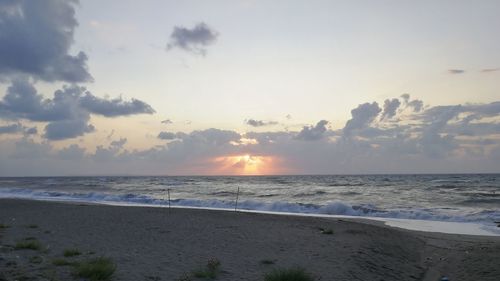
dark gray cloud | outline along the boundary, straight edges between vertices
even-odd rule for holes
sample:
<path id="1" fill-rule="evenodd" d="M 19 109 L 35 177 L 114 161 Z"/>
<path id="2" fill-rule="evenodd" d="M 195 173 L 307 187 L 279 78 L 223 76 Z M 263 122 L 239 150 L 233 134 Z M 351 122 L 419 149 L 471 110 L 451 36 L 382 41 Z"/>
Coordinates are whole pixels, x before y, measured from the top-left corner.
<path id="1" fill-rule="evenodd" d="M 51 122 L 45 127 L 45 132 L 44 137 L 50 140 L 60 140 L 78 137 L 82 136 L 86 133 L 90 133 L 96 130 L 92 124 L 88 124 L 89 118 L 83 118 L 81 119 L 64 120 Z"/>
<path id="2" fill-rule="evenodd" d="M 395 98 L 391 100 L 390 99 L 386 99 L 384 103 L 384 108 L 381 117 L 381 119 L 391 118 L 395 116 L 399 107 L 401 104 L 400 100 Z"/>
<path id="3" fill-rule="evenodd" d="M 191 29 L 181 26 L 175 26 L 170 36 L 170 39 L 167 45 L 167 50 L 170 50 L 174 48 L 179 48 L 186 51 L 203 56 L 206 55 L 206 47 L 216 42 L 219 35 L 219 33 L 211 28 L 205 23 L 202 22 L 197 24 Z"/>
<path id="4" fill-rule="evenodd" d="M 154 111 L 151 106 L 139 100 L 124 101 L 121 97 L 112 100 L 96 97 L 85 88 L 74 85 L 70 86 L 63 86 L 63 88 L 54 92 L 54 97 L 51 99 L 45 99 L 27 79 L 14 79 L 11 86 L 8 87 L 7 93 L 0 101 L 0 119 L 4 119 L 17 120 L 21 119 L 39 122 L 50 122 L 45 127 L 45 132 L 44 137 L 51 140 L 59 140 L 81 136 L 87 133 L 93 132 L 95 129 L 93 125 L 89 124 L 90 114 L 98 114 L 108 117 L 125 116 L 135 114 L 152 114 Z"/>
<path id="5" fill-rule="evenodd" d="M 26 135 L 32 135 L 37 134 L 37 128 L 35 127 L 28 128 L 24 126 L 20 123 L 16 123 L 12 124 L 3 126 L 0 126 L 0 134 L 13 134 L 22 133 Z"/>
<path id="6" fill-rule="evenodd" d="M 167 124 L 171 124 L 174 122 L 170 119 L 164 119 L 166 120 L 162 120 L 161 123 L 164 124 L 169 125 Z"/>
<path id="7" fill-rule="evenodd" d="M 275 121 L 267 121 L 251 119 L 247 119 L 249 120 L 245 120 L 245 124 L 246 124 L 253 127 L 258 127 L 269 126 L 276 125 L 279 123 Z"/>
<path id="8" fill-rule="evenodd" d="M 87 67 L 87 56 L 83 51 L 73 56 L 69 53 L 73 40 L 74 31 L 77 24 L 74 7 L 78 0 L 61 0 L 31 1 L 13 0 L 11 1 L 2 1 L 0 5 L 0 49 L 0 77 L 7 77 L 19 74 L 26 74 L 38 79 L 49 81 L 84 82 L 93 81 Z"/>
<path id="9" fill-rule="evenodd" d="M 86 94 L 80 98 L 80 105 L 85 109 L 94 114 L 102 115 L 107 117 L 111 117 L 124 116 L 138 114 L 152 114 L 156 112 L 151 106 L 144 102 L 133 98 L 131 101 L 124 101 L 121 97 L 109 100 L 97 97 L 88 92 Z"/>
<path id="10" fill-rule="evenodd" d="M 448 69 L 448 73 L 451 74 L 461 74 L 465 73 L 465 70 L 461 69 Z"/>
<path id="11" fill-rule="evenodd" d="M 322 139 L 324 137 L 324 133 L 328 130 L 326 126 L 329 122 L 325 120 L 321 120 L 314 126 L 304 126 L 302 130 L 297 134 L 296 139 L 300 140 L 309 141 L 314 141 Z"/>
<path id="12" fill-rule="evenodd" d="M 364 128 L 374 121 L 375 119 L 382 110 L 379 106 L 377 102 L 367 103 L 361 104 L 356 108 L 351 111 L 352 119 L 348 120 L 343 130 L 346 135 L 349 135 L 351 131 Z"/>
<path id="13" fill-rule="evenodd" d="M 163 131 L 158 134 L 157 138 L 164 140 L 172 140 L 177 138 L 177 134 L 175 133 L 169 132 L 165 132 Z"/>

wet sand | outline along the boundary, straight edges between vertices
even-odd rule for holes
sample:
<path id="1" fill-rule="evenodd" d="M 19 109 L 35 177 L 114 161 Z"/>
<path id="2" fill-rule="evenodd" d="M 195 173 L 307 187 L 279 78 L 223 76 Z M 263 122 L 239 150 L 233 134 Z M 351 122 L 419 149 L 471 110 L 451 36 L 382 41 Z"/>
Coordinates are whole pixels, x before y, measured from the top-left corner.
<path id="1" fill-rule="evenodd" d="M 202 280 L 191 276 L 194 270 L 204 267 L 208 259 L 215 258 L 222 264 L 215 280 L 263 280 L 266 273 L 278 268 L 302 267 L 318 280 L 439 280 L 443 275 L 452 280 L 500 280 L 500 237 L 471 236 L 418 232 L 387 227 L 381 224 L 362 220 L 321 218 L 189 209 L 111 206 L 22 200 L 0 199 L 0 238 L 0 280 L 77 280 L 72 274 L 72 266 L 56 266 L 51 262 L 58 257 L 71 262 L 79 262 L 101 256 L 112 258 L 117 267 L 111 280 L 179 280 L 183 276 L 190 276 L 191 280 Z M 16 243 L 27 239 L 32 241 L 36 239 L 43 247 L 38 250 L 15 249 Z M 83 254 L 73 257 L 63 257 L 63 250 L 71 248 L 77 249 Z"/>

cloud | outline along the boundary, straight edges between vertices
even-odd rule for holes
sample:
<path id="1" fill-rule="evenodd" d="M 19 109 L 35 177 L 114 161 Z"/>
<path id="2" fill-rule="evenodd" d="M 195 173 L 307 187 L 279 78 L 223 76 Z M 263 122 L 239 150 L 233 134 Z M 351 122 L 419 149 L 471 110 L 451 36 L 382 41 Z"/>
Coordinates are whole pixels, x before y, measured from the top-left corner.
<path id="1" fill-rule="evenodd" d="M 406 94 L 401 95 L 401 97 L 403 100 L 404 104 L 406 108 L 412 108 L 414 112 L 420 112 L 423 108 L 424 106 L 423 101 L 417 99 L 411 100 L 410 99 L 410 95 L 406 93 Z"/>
<path id="2" fill-rule="evenodd" d="M 57 152 L 57 157 L 63 160 L 77 161 L 82 160 L 85 156 L 86 149 L 82 148 L 75 144 L 71 144 L 70 146 L 63 148 Z"/>
<path id="3" fill-rule="evenodd" d="M 17 123 L 18 124 L 12 124 L 4 126 L 0 126 L 0 134 L 11 134 L 18 133 L 22 131 L 23 131 L 23 127 L 21 124 Z"/>
<path id="4" fill-rule="evenodd" d="M 254 159 L 265 156 L 278 166 L 272 172 L 312 174 L 372 173 L 487 172 L 499 172 L 500 162 L 500 103 L 427 106 L 417 112 L 405 106 L 412 101 L 409 95 L 399 98 L 401 104 L 392 119 L 379 118 L 385 110 L 380 108 L 376 102 L 361 104 L 351 111 L 352 117 L 341 130 L 329 128 L 326 120 L 319 121 L 316 125 L 306 126 L 297 131 L 276 131 L 239 133 L 234 131 L 214 128 L 186 133 L 162 132 L 166 139 L 173 138 L 163 144 L 140 150 L 128 150 L 126 139 L 122 138 L 96 147 L 95 152 L 89 152 L 75 144 L 62 149 L 53 148 L 46 142 L 35 142 L 23 136 L 14 144 L 8 143 L 12 138 L 0 142 L 0 175 L 27 170 L 19 168 L 16 172 L 12 167 L 37 167 L 32 171 L 66 171 L 70 174 L 111 174 L 216 174 L 220 172 L 220 159 L 238 159 L 242 155 L 248 155 Z M 236 161 L 225 164 L 242 166 L 246 163 Z"/>
<path id="5" fill-rule="evenodd" d="M 321 120 L 314 126 L 304 126 L 302 130 L 300 131 L 296 137 L 297 140 L 312 141 L 319 140 L 323 138 L 324 134 L 327 130 L 326 126 L 329 122 L 325 120 Z"/>
<path id="6" fill-rule="evenodd" d="M 86 94 L 80 98 L 80 105 L 87 110 L 92 113 L 102 115 L 107 117 L 111 117 L 124 116 L 138 114 L 152 114 L 156 112 L 151 106 L 144 102 L 133 98 L 131 101 L 125 101 L 120 97 L 111 100 L 105 99 L 100 98 L 93 95 L 89 92 L 86 92 Z"/>
<path id="7" fill-rule="evenodd" d="M 43 160 L 51 156 L 52 148 L 49 144 L 45 142 L 39 143 L 27 138 L 23 138 L 15 142 L 15 149 L 13 153 L 8 157 L 11 159 L 25 159 L 29 161 L 38 160 Z"/>
<path id="8" fill-rule="evenodd" d="M 451 74 L 461 74 L 465 73 L 465 70 L 461 69 L 448 69 L 448 73 Z"/>
<path id="9" fill-rule="evenodd" d="M 157 137 L 160 139 L 165 140 L 172 140 L 177 138 L 177 135 L 175 133 L 169 132 L 160 132 Z"/>
<path id="10" fill-rule="evenodd" d="M 247 119 L 249 120 L 245 120 L 245 123 L 250 126 L 255 127 L 259 127 L 268 126 L 277 125 L 278 123 L 279 122 L 271 121 L 267 121 L 251 119 Z"/>
<path id="11" fill-rule="evenodd" d="M 22 133 L 26 135 L 32 135 L 37 134 L 37 128 L 35 127 L 28 128 L 24 126 L 20 123 L 16 123 L 12 124 L 3 126 L 0 126 L 0 134 L 13 134 Z"/>
<path id="12" fill-rule="evenodd" d="M 47 81 L 84 82 L 93 81 L 92 77 L 88 71 L 87 63 L 88 57 L 84 52 L 78 52 L 75 56 L 69 53 L 74 40 L 74 30 L 78 24 L 76 20 L 74 7 L 77 1 L 48 0 L 44 1 L 13 1 L 3 1 L 0 5 L 0 36 L 1 40 L 0 49 L 0 76 L 8 77 L 23 74 Z"/>
<path id="13" fill-rule="evenodd" d="M 119 140 L 113 141 L 110 143 L 110 147 L 121 148 L 125 147 L 124 146 L 127 142 L 127 138 L 120 138 Z"/>
<path id="14" fill-rule="evenodd" d="M 500 71 L 500 68 L 489 68 L 485 69 L 482 69 L 481 72 L 483 73 L 487 73 L 496 72 Z"/>
<path id="15" fill-rule="evenodd" d="M 134 114 L 152 114 L 154 111 L 151 106 L 139 100 L 133 99 L 129 102 L 118 98 L 112 100 L 96 97 L 85 88 L 74 85 L 65 86 L 61 89 L 54 92 L 54 97 L 51 99 L 45 99 L 27 79 L 14 79 L 8 88 L 7 93 L 0 101 L 0 119 L 18 120 L 21 119 L 38 122 L 49 122 L 45 127 L 45 132 L 44 137 L 51 140 L 59 140 L 77 137 L 95 131 L 94 126 L 89 123 L 91 113 L 109 117 L 126 116 Z"/>
<path id="16" fill-rule="evenodd" d="M 45 128 L 45 132 L 44 137 L 50 140 L 62 140 L 82 136 L 86 133 L 90 133 L 95 131 L 95 127 L 91 124 L 88 124 L 89 118 L 84 118 L 82 119 L 65 120 L 50 122 Z"/>
<path id="17" fill-rule="evenodd" d="M 375 119 L 382 110 L 379 106 L 377 102 L 367 103 L 361 104 L 356 108 L 351 111 L 352 119 L 348 120 L 343 130 L 346 135 L 348 135 L 354 130 L 360 129 L 364 128 L 374 121 Z"/>
<path id="18" fill-rule="evenodd" d="M 385 119 L 387 118 L 389 119 L 395 116 L 397 110 L 401 104 L 401 102 L 397 99 L 395 98 L 391 100 L 387 99 L 386 99 L 384 103 L 384 108 L 382 114 L 381 119 Z"/>
<path id="19" fill-rule="evenodd" d="M 37 127 L 33 127 L 29 128 L 26 128 L 24 132 L 27 135 L 35 135 L 39 132 L 38 131 Z"/>
<path id="20" fill-rule="evenodd" d="M 170 36 L 170 39 L 167 45 L 167 50 L 170 50 L 174 48 L 178 48 L 194 54 L 205 56 L 207 51 L 206 48 L 208 46 L 215 43 L 219 35 L 219 33 L 211 28 L 205 23 L 202 22 L 197 24 L 191 29 L 181 26 L 175 26 Z"/>
<path id="21" fill-rule="evenodd" d="M 171 124 L 174 122 L 170 119 L 164 119 L 166 120 L 162 120 L 161 123 L 164 124 L 169 125 L 167 124 Z"/>

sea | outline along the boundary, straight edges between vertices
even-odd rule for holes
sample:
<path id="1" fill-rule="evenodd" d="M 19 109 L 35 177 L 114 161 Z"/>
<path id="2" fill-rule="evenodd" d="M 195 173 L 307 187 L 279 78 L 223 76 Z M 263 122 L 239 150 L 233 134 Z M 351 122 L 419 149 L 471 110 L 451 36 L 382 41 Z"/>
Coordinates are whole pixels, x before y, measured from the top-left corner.
<path id="1" fill-rule="evenodd" d="M 14 198 L 57 201 L 85 202 L 118 205 L 125 205 L 219 209 L 319 216 L 333 216 L 360 217 L 378 220 L 407 220 L 472 224 L 493 233 L 500 233 L 500 185 L 500 174 L 436 174 L 431 175 L 313 175 L 259 176 L 129 176 L 63 177 L 44 177 L 0 178 L 0 198 Z"/>

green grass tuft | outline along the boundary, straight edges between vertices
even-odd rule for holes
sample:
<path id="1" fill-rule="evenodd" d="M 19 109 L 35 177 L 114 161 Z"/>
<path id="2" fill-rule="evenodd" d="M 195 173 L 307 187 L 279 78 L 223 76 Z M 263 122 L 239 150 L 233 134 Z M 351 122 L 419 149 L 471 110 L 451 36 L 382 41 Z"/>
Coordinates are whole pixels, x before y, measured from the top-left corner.
<path id="1" fill-rule="evenodd" d="M 8 225 L 0 223 L 0 229 L 5 229 L 9 227 Z"/>
<path id="2" fill-rule="evenodd" d="M 271 272 L 265 275 L 265 281 L 313 281 L 314 279 L 311 275 L 307 273 L 304 269 L 300 268 L 291 268 L 289 269 L 278 269 Z"/>
<path id="3" fill-rule="evenodd" d="M 71 257 L 81 255 L 81 252 L 77 249 L 65 249 L 63 253 L 64 257 Z"/>
<path id="4" fill-rule="evenodd" d="M 102 257 L 83 262 L 75 266 L 74 274 L 79 277 L 84 278 L 90 279 L 92 281 L 100 281 L 109 280 L 115 271 L 116 267 L 112 260 L 108 258 Z"/>
<path id="5" fill-rule="evenodd" d="M 199 269 L 192 272 L 194 277 L 199 278 L 211 279 L 215 279 L 217 275 L 221 264 L 219 260 L 215 258 L 210 258 L 207 263 L 206 268 L 203 269 Z"/>
<path id="6" fill-rule="evenodd" d="M 28 241 L 21 241 L 17 242 L 14 248 L 17 250 L 27 249 L 32 250 L 40 250 L 41 248 L 41 244 L 36 240 L 30 240 Z"/>

